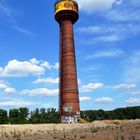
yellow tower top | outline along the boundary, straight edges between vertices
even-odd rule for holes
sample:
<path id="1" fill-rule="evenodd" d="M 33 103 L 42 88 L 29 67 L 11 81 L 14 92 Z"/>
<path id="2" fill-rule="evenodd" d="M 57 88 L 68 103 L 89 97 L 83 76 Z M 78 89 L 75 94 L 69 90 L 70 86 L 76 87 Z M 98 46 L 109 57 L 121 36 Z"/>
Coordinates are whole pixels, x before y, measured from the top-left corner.
<path id="1" fill-rule="evenodd" d="M 55 14 L 56 14 L 61 11 L 72 11 L 78 13 L 78 5 L 76 1 L 72 0 L 60 0 L 56 2 L 55 7 Z"/>

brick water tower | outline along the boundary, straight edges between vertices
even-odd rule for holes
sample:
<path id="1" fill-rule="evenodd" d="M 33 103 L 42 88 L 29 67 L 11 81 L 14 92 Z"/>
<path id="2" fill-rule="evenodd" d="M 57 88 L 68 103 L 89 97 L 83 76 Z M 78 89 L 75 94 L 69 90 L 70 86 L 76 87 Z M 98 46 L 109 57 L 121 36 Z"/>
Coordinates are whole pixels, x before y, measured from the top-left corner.
<path id="1" fill-rule="evenodd" d="M 74 39 L 73 28 L 73 24 L 77 21 L 79 17 L 78 12 L 78 5 L 76 1 L 72 0 L 60 0 L 55 3 L 55 18 L 58 23 L 59 23 L 60 29 L 60 64 L 59 73 L 60 77 L 59 90 L 59 106 L 61 118 L 61 121 L 65 123 L 76 123 L 77 121 L 80 117 L 79 96 L 77 78 L 76 65 L 75 52 Z"/>

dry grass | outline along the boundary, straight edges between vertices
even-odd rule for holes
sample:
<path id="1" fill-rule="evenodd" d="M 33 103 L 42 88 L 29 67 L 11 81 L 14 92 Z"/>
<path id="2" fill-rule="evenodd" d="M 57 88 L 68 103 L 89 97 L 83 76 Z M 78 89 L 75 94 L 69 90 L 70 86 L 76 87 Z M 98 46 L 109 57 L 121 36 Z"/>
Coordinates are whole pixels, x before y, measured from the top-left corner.
<path id="1" fill-rule="evenodd" d="M 40 124 L 34 125 L 1 125 L 0 128 L 0 140 L 140 140 L 140 120 L 126 120 L 122 121 L 118 120 L 113 121 L 108 120 L 104 121 L 96 121 L 91 123 L 79 124 L 74 124 L 70 125 L 64 124 L 46 124 L 38 125 Z"/>

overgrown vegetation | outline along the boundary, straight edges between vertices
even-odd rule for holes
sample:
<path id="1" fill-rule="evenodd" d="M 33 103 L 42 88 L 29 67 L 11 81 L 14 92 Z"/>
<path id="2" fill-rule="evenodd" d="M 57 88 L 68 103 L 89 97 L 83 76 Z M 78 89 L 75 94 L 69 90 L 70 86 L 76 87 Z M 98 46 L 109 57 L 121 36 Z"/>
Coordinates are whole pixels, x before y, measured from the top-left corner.
<path id="1" fill-rule="evenodd" d="M 137 106 L 135 107 L 119 108 L 111 111 L 97 110 L 93 110 L 81 111 L 81 118 L 82 118 L 90 122 L 94 121 L 95 120 L 104 120 L 111 119 L 109 120 L 113 119 L 111 120 L 120 119 L 118 120 L 130 119 L 140 119 L 140 106 Z"/>
<path id="2" fill-rule="evenodd" d="M 29 109 L 27 108 L 21 108 L 17 109 L 10 109 L 8 113 L 6 110 L 0 109 L 0 124 L 30 124 L 55 123 L 60 123 L 59 110 L 58 112 L 55 108 L 51 108 L 45 109 L 44 108 L 38 109 L 38 108 L 33 111 L 29 111 Z M 81 118 L 86 120 L 89 122 L 91 122 L 95 120 L 99 120 L 114 119 L 121 119 L 119 120 L 128 119 L 140 119 L 140 106 L 138 106 L 134 107 L 120 108 L 110 111 L 98 110 L 91 110 L 81 111 Z"/>
<path id="3" fill-rule="evenodd" d="M 39 109 L 38 108 L 33 111 L 29 112 L 29 109 L 27 108 L 21 108 L 17 109 L 10 109 L 9 111 L 9 115 L 6 110 L 0 109 L 0 124 L 28 124 L 51 123 L 60 123 L 60 117 L 59 113 L 56 109 L 52 108 L 46 109 L 43 108 Z"/>

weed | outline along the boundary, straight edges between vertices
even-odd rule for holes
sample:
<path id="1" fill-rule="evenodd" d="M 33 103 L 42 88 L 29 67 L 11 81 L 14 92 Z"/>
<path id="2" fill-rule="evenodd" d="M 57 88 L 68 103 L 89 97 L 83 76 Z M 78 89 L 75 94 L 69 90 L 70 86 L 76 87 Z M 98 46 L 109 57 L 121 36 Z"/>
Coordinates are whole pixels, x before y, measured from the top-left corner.
<path id="1" fill-rule="evenodd" d="M 91 132 L 94 133 L 98 132 L 97 128 L 91 128 Z"/>

